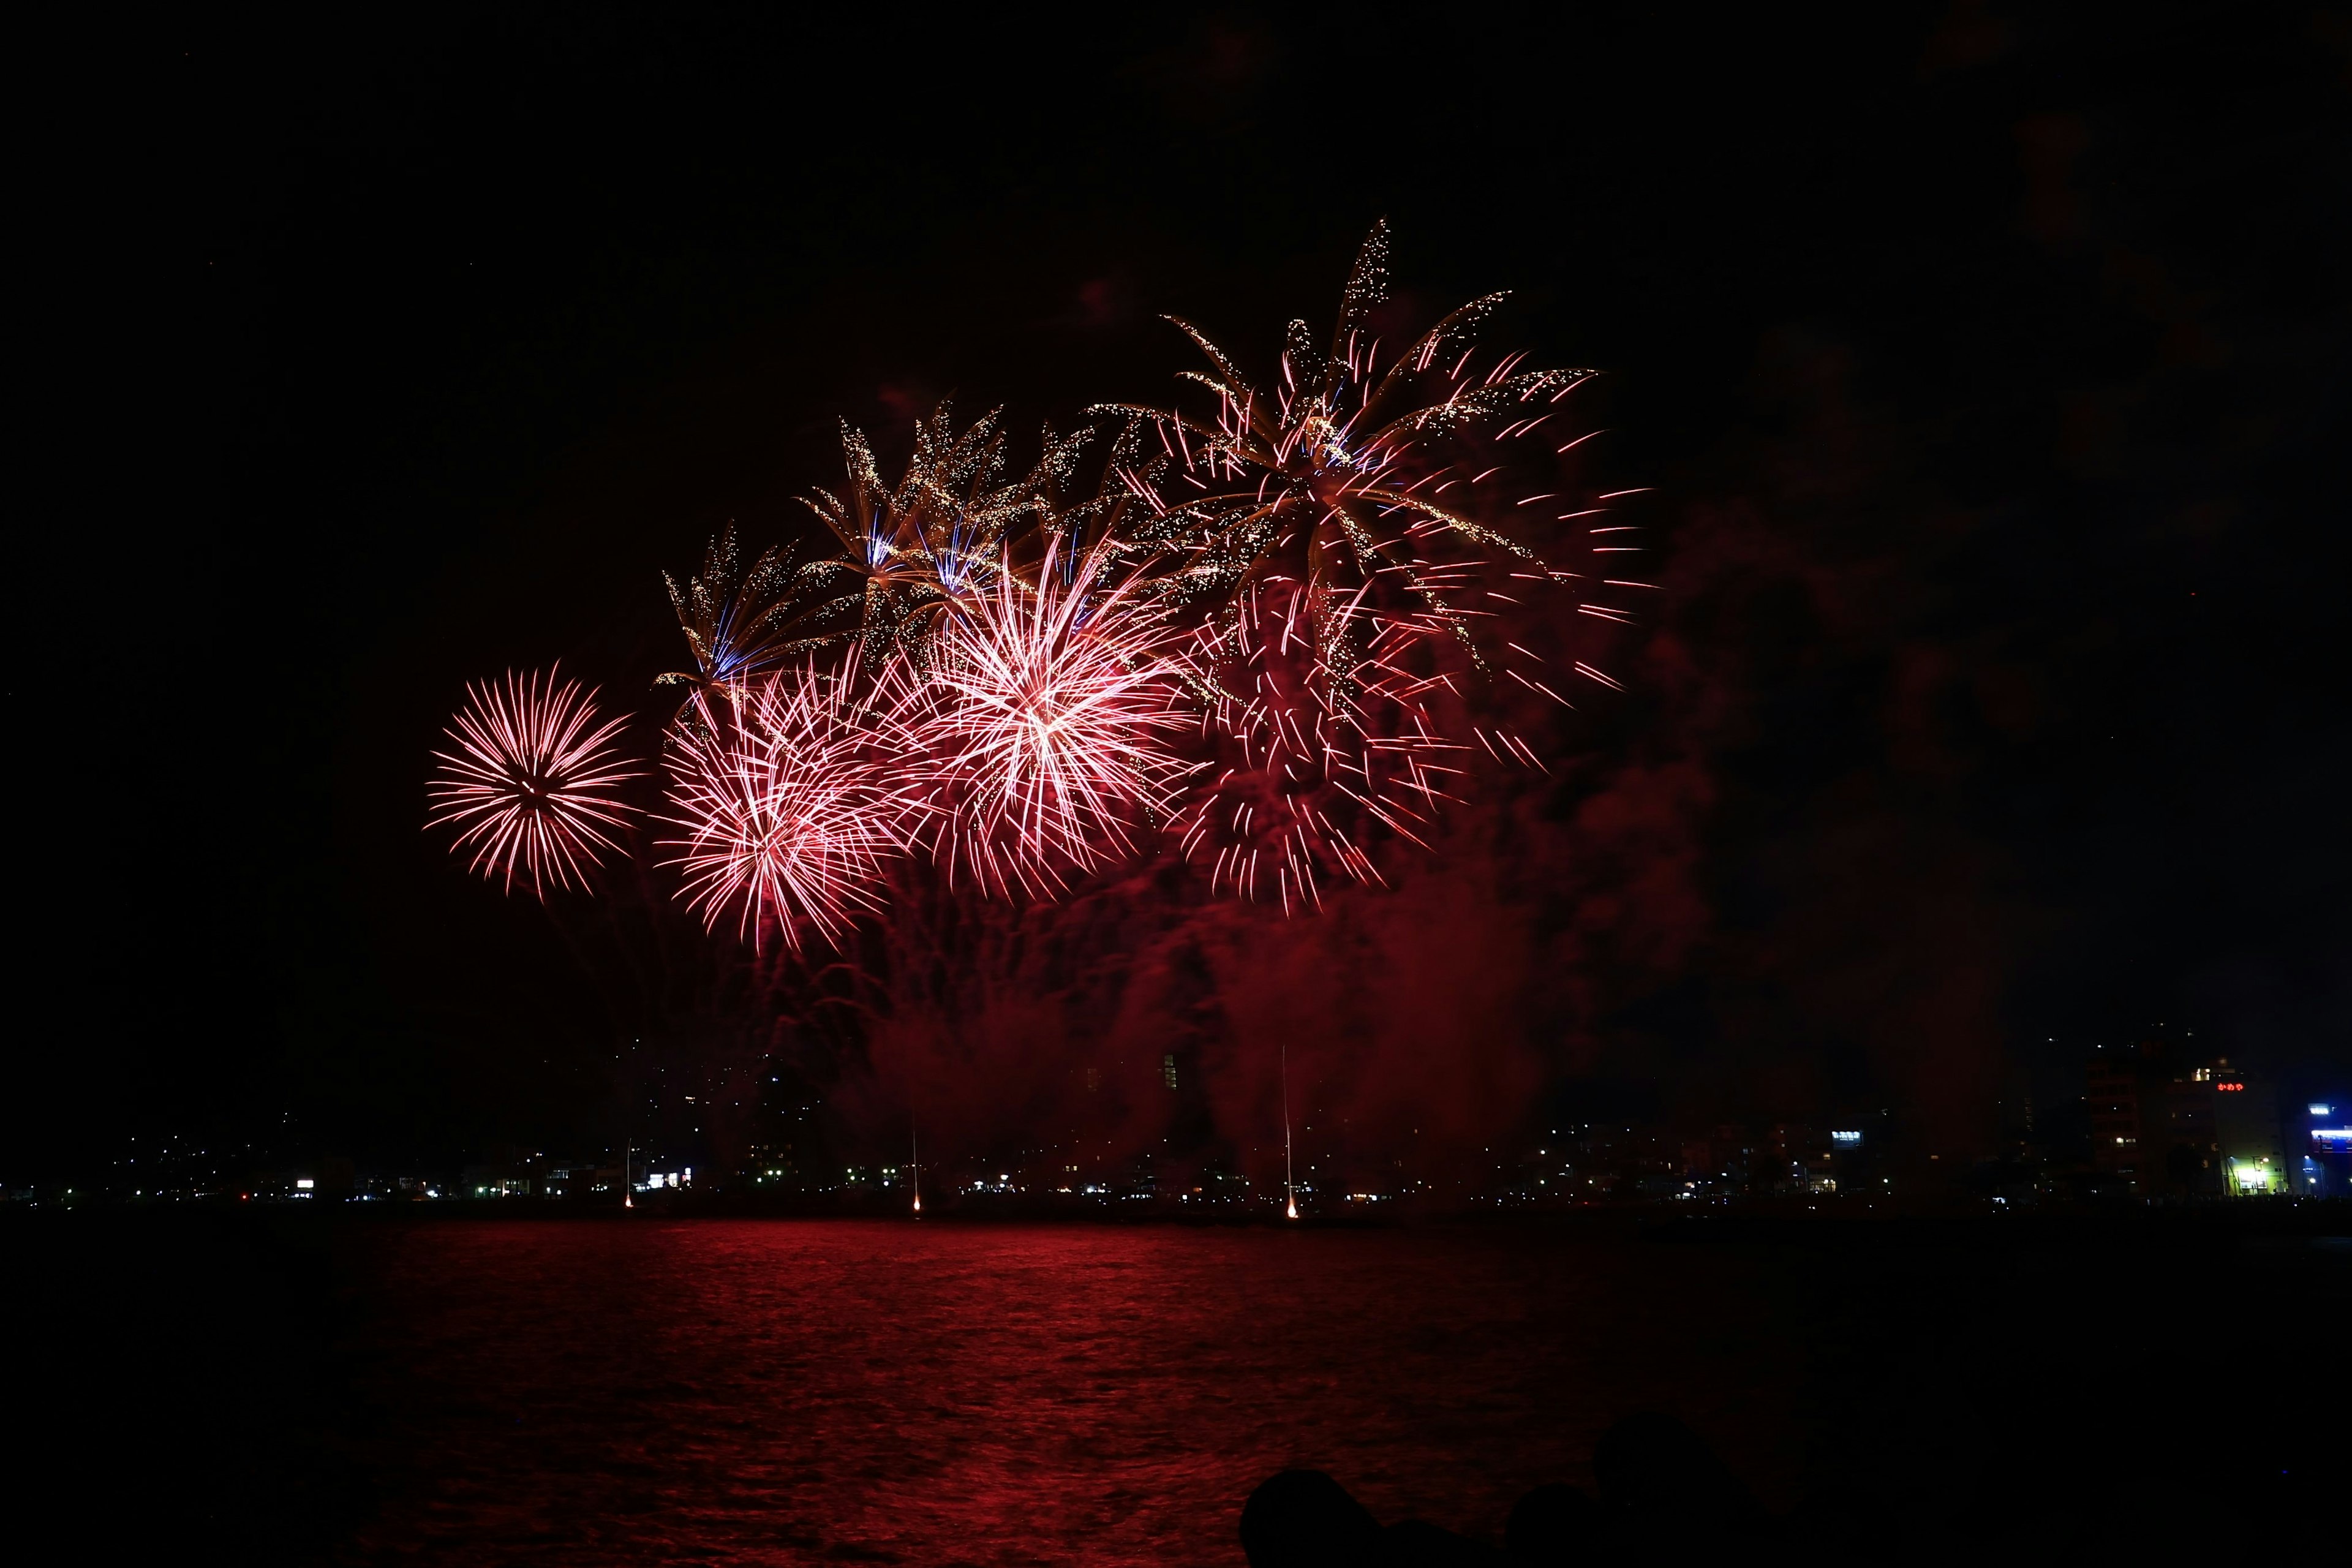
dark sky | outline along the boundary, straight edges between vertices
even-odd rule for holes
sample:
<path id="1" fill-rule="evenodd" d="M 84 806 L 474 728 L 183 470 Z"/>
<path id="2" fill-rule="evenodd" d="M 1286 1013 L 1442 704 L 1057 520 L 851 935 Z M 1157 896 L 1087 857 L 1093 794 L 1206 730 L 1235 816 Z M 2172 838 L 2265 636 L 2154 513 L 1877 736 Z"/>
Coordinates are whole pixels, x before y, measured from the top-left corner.
<path id="1" fill-rule="evenodd" d="M 1887 1099 L 1962 1143 L 2011 1084 L 2063 1096 L 2083 1047 L 2161 1025 L 2314 1085 L 2344 1072 L 2352 1029 L 2346 548 L 2348 17 L 2340 8 L 1870 7 L 1811 20 L 1757 7 L 1105 9 L 1049 29 L 983 10 L 941 24 L 894 10 L 516 13 L 507 20 L 213 25 L 57 42 L 47 110 L 22 141 L 21 311 L 43 500 L 22 512 L 11 725 L 20 855 L 8 1171 L 68 1163 L 134 1131 L 268 1128 L 374 1158 L 596 1126 L 592 1069 L 612 1032 L 546 919 L 467 879 L 419 833 L 425 755 L 466 679 L 554 658 L 625 695 L 677 659 L 658 581 L 730 517 L 761 543 L 797 530 L 793 495 L 830 477 L 836 415 L 893 440 L 934 397 L 1008 408 L 1016 430 L 1108 397 L 1164 398 L 1185 359 L 1164 310 L 1267 359 L 1289 315 L 1327 321 L 1354 245 L 1385 215 L 1408 304 L 1517 290 L 1503 331 L 1544 363 L 1600 367 L 1601 468 L 1649 498 L 1670 603 L 1624 651 L 1629 696 L 1580 720 L 1551 794 L 1468 812 L 1456 864 L 1422 870 L 1345 940 L 1404 977 L 1398 1012 L 1446 1011 L 1462 1094 L 1775 1116 Z M 1226 973 L 1234 1039 L 1280 1027 L 1339 936 L 1288 931 Z"/>

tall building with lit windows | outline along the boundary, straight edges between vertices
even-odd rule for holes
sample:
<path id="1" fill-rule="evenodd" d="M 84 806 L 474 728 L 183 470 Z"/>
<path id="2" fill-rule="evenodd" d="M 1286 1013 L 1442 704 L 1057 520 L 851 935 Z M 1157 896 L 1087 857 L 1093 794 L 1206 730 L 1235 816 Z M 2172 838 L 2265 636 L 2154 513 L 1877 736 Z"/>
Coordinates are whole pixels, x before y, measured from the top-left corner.
<path id="1" fill-rule="evenodd" d="M 2085 1065 L 2085 1094 L 2090 1125 L 2093 1170 L 2134 1192 L 2140 1192 L 2141 1091 L 2147 1062 L 2145 1047 L 2097 1047 Z"/>
<path id="2" fill-rule="evenodd" d="M 2252 1196 L 2287 1192 L 2294 1176 L 2283 1143 L 2274 1087 L 2233 1067 L 2227 1058 L 2183 1062 L 2158 1040 L 2120 1047 L 2099 1047 L 2086 1064 L 2085 1083 L 2094 1168 L 2119 1187 L 2142 1197 L 2181 1199 Z"/>

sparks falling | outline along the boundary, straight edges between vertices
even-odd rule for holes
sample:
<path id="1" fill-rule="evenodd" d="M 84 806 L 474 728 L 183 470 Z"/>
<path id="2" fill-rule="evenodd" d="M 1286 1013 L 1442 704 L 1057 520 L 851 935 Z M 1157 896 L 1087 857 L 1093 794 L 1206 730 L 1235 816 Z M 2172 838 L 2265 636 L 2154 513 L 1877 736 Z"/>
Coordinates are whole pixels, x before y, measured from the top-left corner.
<path id="1" fill-rule="evenodd" d="M 1374 227 L 1349 276 L 1329 347 L 1318 351 L 1305 321 L 1292 322 L 1276 382 L 1261 388 L 1195 326 L 1176 319 L 1212 366 L 1186 376 L 1217 395 L 1213 422 L 1175 410 L 1113 405 L 1158 431 L 1161 462 L 1129 478 L 1154 510 L 1140 536 L 1183 555 L 1166 590 L 1202 609 L 1198 657 L 1216 721 L 1232 742 L 1181 826 L 1187 856 L 1242 895 L 1319 905 L 1318 874 L 1380 880 L 1365 840 L 1375 833 L 1420 843 L 1436 808 L 1463 776 L 1470 742 L 1442 711 L 1497 668 L 1525 689 L 1565 703 L 1525 647 L 1490 648 L 1474 628 L 1496 614 L 1488 602 L 1517 603 L 1496 580 L 1562 581 L 1525 543 L 1480 517 L 1538 518 L 1562 497 L 1502 482 L 1522 468 L 1508 444 L 1549 438 L 1566 398 L 1594 372 L 1521 369 L 1521 355 L 1478 362 L 1475 335 L 1507 296 L 1494 293 L 1456 310 L 1395 355 L 1384 358 L 1372 317 L 1388 298 L 1385 225 Z M 1517 738 L 1471 731 L 1489 755 L 1522 761 Z"/>
<path id="2" fill-rule="evenodd" d="M 626 826 L 631 812 L 617 787 L 640 773 L 625 762 L 614 743 L 625 726 L 623 718 L 601 721 L 591 692 L 552 672 L 509 673 L 501 680 L 467 686 L 467 700 L 446 731 L 456 749 L 432 753 L 440 764 L 427 788 L 432 800 L 427 826 L 456 826 L 455 852 L 469 856 L 468 868 L 512 889 L 520 879 L 543 900 L 552 887 L 587 887 L 589 872 L 604 852 L 620 849 L 612 834 Z"/>

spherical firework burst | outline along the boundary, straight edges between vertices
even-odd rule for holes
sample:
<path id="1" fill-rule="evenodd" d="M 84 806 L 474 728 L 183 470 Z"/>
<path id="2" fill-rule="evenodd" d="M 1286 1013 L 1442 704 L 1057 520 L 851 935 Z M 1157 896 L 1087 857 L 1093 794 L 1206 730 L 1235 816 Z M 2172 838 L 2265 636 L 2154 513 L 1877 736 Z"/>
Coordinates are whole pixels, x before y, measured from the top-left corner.
<path id="1" fill-rule="evenodd" d="M 599 723 L 593 694 L 551 672 L 519 676 L 510 670 L 502 681 L 467 685 L 467 700 L 446 731 L 457 749 L 433 752 L 440 765 L 427 789 L 433 802 L 427 826 L 457 827 L 453 850 L 470 854 L 469 869 L 512 887 L 520 878 L 543 900 L 550 885 L 583 887 L 603 851 L 619 848 L 608 831 L 625 826 L 631 809 L 615 793 L 620 783 L 639 775 L 611 745 L 625 722 L 618 718 Z"/>
<path id="2" fill-rule="evenodd" d="M 1131 849 L 1134 825 L 1168 816 L 1178 787 L 1192 768 L 1170 748 L 1173 736 L 1198 727 L 1198 713 L 1187 705 L 1181 640 L 1165 605 L 1141 600 L 1133 575 L 1113 577 L 1113 549 L 1102 544 L 1077 555 L 1056 541 L 1048 545 L 1032 586 L 1009 569 L 996 571 L 992 585 L 941 617 L 921 730 L 950 807 L 939 849 L 952 876 L 961 868 L 997 892 L 1016 885 L 1035 895 L 1058 889 L 1069 870 L 1087 870 Z"/>
<path id="3" fill-rule="evenodd" d="M 712 930 L 731 914 L 739 932 L 760 942 L 771 929 L 796 951 L 808 926 L 836 944 L 860 912 L 878 912 L 884 861 L 905 847 L 926 807 L 916 784 L 891 780 L 912 748 L 888 691 L 860 690 L 848 669 L 828 670 L 811 666 L 782 670 L 763 681 L 732 690 L 725 703 L 695 700 L 669 733 L 669 820 L 682 831 L 669 841 L 683 874 L 685 899 Z"/>

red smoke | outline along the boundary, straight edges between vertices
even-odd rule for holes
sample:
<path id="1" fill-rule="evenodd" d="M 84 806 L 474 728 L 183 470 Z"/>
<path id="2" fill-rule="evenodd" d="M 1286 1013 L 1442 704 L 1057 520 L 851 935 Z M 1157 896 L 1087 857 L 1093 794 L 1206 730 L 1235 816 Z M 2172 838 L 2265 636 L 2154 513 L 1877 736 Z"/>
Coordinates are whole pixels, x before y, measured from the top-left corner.
<path id="1" fill-rule="evenodd" d="M 1549 776 L 1491 769 L 1446 816 L 1433 855 L 1392 845 L 1386 888 L 1340 889 L 1303 918 L 1203 900 L 1180 879 L 1143 875 L 1090 902 L 1023 917 L 1031 940 L 949 1014 L 919 1007 L 874 1027 L 864 1114 L 884 1121 L 919 1102 L 942 1152 L 1075 1141 L 1103 1160 L 1231 1158 L 1259 1182 L 1279 1173 L 1283 1057 L 1301 1156 L 1344 1178 L 1403 1155 L 1416 1174 L 1442 1181 L 1531 1126 L 1549 1087 L 1591 1078 L 1644 1084 L 1680 1119 L 1820 1117 L 1864 1103 L 1889 1106 L 1921 1144 L 1953 1150 L 1981 1142 L 2004 1055 L 2002 1009 L 2019 914 L 1989 838 L 1969 831 L 1961 799 L 1979 747 L 1976 727 L 2030 724 L 2037 701 L 1988 650 L 1933 637 L 1936 551 L 1970 528 L 1969 517 L 1902 475 L 1903 441 L 1853 401 L 1836 353 L 1784 343 L 1759 380 L 1782 428 L 1763 431 L 1717 498 L 1686 502 L 1673 531 L 1656 623 L 1613 658 L 1629 693 L 1588 695 L 1554 722 Z"/>

